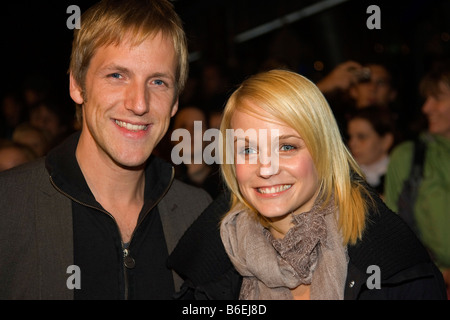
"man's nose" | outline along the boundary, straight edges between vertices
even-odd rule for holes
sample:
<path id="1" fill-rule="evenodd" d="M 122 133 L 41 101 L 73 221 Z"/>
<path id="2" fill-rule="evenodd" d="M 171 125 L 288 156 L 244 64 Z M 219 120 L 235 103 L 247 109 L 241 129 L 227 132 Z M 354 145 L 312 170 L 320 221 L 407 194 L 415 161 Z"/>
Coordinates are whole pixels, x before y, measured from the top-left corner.
<path id="1" fill-rule="evenodd" d="M 126 94 L 127 94 L 125 104 L 126 108 L 132 112 L 137 115 L 142 115 L 149 112 L 150 94 L 149 90 L 147 90 L 146 85 L 138 82 L 133 82 L 129 87 Z"/>
<path id="2" fill-rule="evenodd" d="M 422 107 L 422 110 L 425 114 L 433 110 L 436 105 L 437 101 L 434 97 L 430 96 L 426 98 L 426 100 Z"/>

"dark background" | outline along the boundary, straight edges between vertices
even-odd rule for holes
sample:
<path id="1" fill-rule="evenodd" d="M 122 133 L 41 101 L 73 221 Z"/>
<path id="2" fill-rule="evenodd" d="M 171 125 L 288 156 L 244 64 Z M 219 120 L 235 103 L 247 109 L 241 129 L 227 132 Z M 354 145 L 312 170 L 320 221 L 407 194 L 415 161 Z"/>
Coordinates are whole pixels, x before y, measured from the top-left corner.
<path id="1" fill-rule="evenodd" d="M 435 59 L 450 55 L 450 0 L 379 1 L 349 0 L 244 42 L 236 42 L 236 36 L 248 30 L 310 6 L 325 1 L 294 0 L 262 1 L 258 0 L 178 0 L 173 2 L 185 25 L 191 56 L 191 68 L 193 76 L 208 61 L 220 62 L 230 74 L 232 83 L 238 83 L 243 77 L 257 71 L 265 60 L 272 57 L 285 61 L 293 69 L 316 81 L 338 64 L 350 59 L 362 62 L 377 59 L 387 61 L 394 67 L 402 105 L 405 110 L 418 110 L 421 103 L 417 88 L 419 79 Z M 70 15 L 66 13 L 67 6 L 77 4 L 82 12 L 97 1 L 84 0 L 24 1 L 2 1 L 0 24 L 3 62 L 1 75 L 2 93 L 12 87 L 20 86 L 33 75 L 43 76 L 55 92 L 68 97 L 68 70 L 72 33 L 65 25 Z M 367 7 L 374 4 L 381 8 L 381 30 L 369 30 L 366 26 L 366 21 L 370 15 L 366 13 Z"/>

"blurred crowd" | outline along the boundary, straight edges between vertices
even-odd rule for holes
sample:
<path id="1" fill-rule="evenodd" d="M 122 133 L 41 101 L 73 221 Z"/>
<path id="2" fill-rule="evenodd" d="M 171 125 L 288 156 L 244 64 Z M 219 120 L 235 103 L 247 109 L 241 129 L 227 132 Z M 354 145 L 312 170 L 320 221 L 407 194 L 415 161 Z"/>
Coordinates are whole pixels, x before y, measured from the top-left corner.
<path id="1" fill-rule="evenodd" d="M 74 117 L 75 106 L 65 97 L 61 97 L 61 93 L 56 93 L 52 90 L 51 83 L 44 77 L 30 75 L 21 84 L 7 90 L 1 98 L 0 113 L 0 171 L 5 170 L 46 155 L 48 151 L 77 129 L 77 124 Z"/>

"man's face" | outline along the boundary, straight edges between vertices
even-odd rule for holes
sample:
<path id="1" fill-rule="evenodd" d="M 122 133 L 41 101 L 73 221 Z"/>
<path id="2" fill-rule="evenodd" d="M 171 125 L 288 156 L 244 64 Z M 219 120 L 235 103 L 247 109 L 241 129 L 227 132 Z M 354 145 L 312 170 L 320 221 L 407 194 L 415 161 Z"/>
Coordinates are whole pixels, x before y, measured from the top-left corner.
<path id="1" fill-rule="evenodd" d="M 428 129 L 431 134 L 436 134 L 444 137 L 450 140 L 450 88 L 442 83 L 439 85 L 440 91 L 438 95 L 434 96 L 432 95 L 428 96 L 422 108 L 423 113 L 425 114 L 428 120 Z"/>
<path id="2" fill-rule="evenodd" d="M 177 62 L 175 50 L 170 39 L 158 34 L 153 38 L 148 38 L 138 46 L 131 46 L 126 38 L 120 45 L 110 45 L 99 48 L 92 58 L 86 76 L 84 95 L 77 83 L 71 78 L 71 95 L 75 102 L 82 105 L 83 125 L 77 152 L 81 154 L 90 154 L 100 161 L 112 162 L 122 167 L 138 167 L 145 163 L 155 147 L 165 134 L 169 126 L 170 119 L 177 111 L 178 102 L 175 98 L 176 92 L 176 72 Z"/>

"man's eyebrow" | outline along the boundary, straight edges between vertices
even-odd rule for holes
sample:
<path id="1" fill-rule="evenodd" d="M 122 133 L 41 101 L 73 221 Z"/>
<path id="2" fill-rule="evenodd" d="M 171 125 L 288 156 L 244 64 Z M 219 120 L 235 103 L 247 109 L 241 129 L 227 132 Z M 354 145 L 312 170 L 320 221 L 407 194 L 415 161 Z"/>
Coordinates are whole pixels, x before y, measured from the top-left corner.
<path id="1" fill-rule="evenodd" d="M 111 71 L 115 71 L 125 73 L 129 73 L 130 71 L 129 69 L 123 66 L 115 64 L 110 64 L 105 66 L 101 68 L 100 69 L 100 70 Z"/>
<path id="2" fill-rule="evenodd" d="M 171 75 L 173 74 L 161 72 L 155 72 L 150 75 L 150 78 L 165 78 L 172 79 L 175 78 Z"/>
<path id="3" fill-rule="evenodd" d="M 126 72 L 130 73 L 132 72 L 129 68 L 113 63 L 112 64 L 106 65 L 100 69 L 103 70 L 111 71 Z M 157 71 L 159 72 L 153 72 L 148 76 L 152 78 L 157 77 L 172 78 L 173 76 L 168 72 L 161 72 Z"/>

